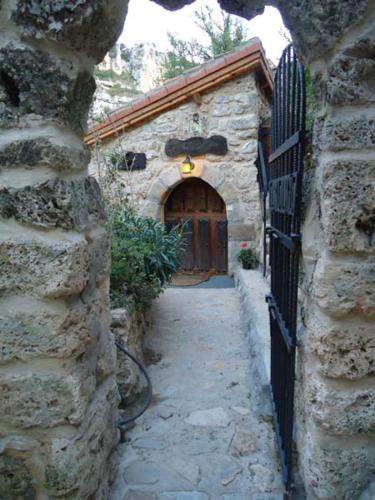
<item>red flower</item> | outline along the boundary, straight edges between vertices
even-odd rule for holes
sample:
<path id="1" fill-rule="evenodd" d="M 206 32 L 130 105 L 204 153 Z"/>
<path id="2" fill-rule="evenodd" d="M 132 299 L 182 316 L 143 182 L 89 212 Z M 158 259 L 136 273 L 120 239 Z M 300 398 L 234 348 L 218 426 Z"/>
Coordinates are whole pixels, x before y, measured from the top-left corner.
<path id="1" fill-rule="evenodd" d="M 248 247 L 248 243 L 246 242 L 242 242 L 241 244 L 241 248 L 245 248 L 244 249 Z"/>

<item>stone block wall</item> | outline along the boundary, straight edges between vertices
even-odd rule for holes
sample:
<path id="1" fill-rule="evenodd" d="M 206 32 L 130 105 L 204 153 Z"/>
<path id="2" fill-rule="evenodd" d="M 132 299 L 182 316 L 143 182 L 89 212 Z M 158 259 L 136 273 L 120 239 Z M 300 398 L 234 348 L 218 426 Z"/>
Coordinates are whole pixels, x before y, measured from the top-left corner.
<path id="1" fill-rule="evenodd" d="M 110 454 L 117 441 L 117 410 L 119 399 L 115 376 L 116 355 L 109 328 L 108 283 L 110 248 L 109 238 L 103 226 L 104 216 L 97 182 L 87 177 L 89 155 L 82 142 L 88 109 L 95 87 L 92 71 L 94 63 L 101 59 L 120 33 L 126 9 L 127 1 L 59 2 L 1 0 L 0 6 L 0 327 L 0 498 L 5 499 L 64 498 L 68 499 L 107 498 L 107 485 L 110 475 Z"/>
<path id="2" fill-rule="evenodd" d="M 127 310 L 123 308 L 111 310 L 111 329 L 117 342 L 133 355 L 139 361 L 144 365 L 143 340 L 147 330 L 150 326 L 150 315 L 149 311 L 140 311 L 133 309 Z M 123 352 L 118 352 L 116 374 L 117 382 L 123 406 L 131 405 L 137 395 L 142 391 L 145 386 L 145 380 L 138 366 L 128 357 Z"/>
<path id="3" fill-rule="evenodd" d="M 267 100 L 257 85 L 254 73 L 249 73 L 219 86 L 207 93 L 202 94 L 201 103 L 197 104 L 193 99 L 186 103 L 132 129 L 127 129 L 120 137 L 110 141 L 103 142 L 93 154 L 89 170 L 96 178 L 102 169 L 106 167 L 108 155 L 114 151 L 123 155 L 127 151 L 147 154 L 147 165 L 145 170 L 121 173 L 124 186 L 124 192 L 137 209 L 145 215 L 163 219 L 164 215 L 164 204 L 169 194 L 176 185 L 184 180 L 179 168 L 185 156 L 171 158 L 166 155 L 164 149 L 166 142 L 170 139 L 179 139 L 184 140 L 194 135 L 192 129 L 193 115 L 198 113 L 203 136 L 222 135 L 227 138 L 229 152 L 223 156 L 209 154 L 193 158 L 196 167 L 188 177 L 198 177 L 210 184 L 221 196 L 226 204 L 229 236 L 229 269 L 232 273 L 237 266 L 236 258 L 242 241 L 260 241 L 261 213 L 256 168 L 258 128 L 269 112 Z"/>
<path id="4" fill-rule="evenodd" d="M 300 466 L 309 498 L 331 499 L 336 498 L 348 499 L 357 498 L 375 478 L 375 441 L 374 436 L 375 394 L 374 305 L 375 275 L 373 234 L 375 230 L 375 140 L 372 132 L 375 115 L 374 101 L 375 95 L 370 83 L 375 77 L 373 59 L 375 55 L 375 15 L 371 14 L 338 42 L 337 50 L 330 54 L 325 67 L 320 60 L 311 62 L 311 69 L 314 76 L 316 98 L 320 105 L 314 129 L 313 148 L 315 171 L 311 180 L 310 197 L 306 201 L 306 221 L 303 229 L 302 268 L 304 279 L 301 287 L 302 319 L 300 334 L 301 345 L 298 351 L 297 407 L 297 440 L 300 457 Z"/>

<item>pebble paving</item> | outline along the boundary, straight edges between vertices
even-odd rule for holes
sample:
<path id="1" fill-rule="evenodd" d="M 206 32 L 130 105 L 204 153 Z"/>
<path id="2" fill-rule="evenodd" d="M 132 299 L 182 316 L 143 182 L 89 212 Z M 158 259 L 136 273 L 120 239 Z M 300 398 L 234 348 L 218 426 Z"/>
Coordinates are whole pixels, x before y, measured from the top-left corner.
<path id="1" fill-rule="evenodd" d="M 267 388 L 258 376 L 248 342 L 241 328 L 238 296 L 236 289 L 204 289 L 170 288 L 156 302 L 152 310 L 153 328 L 146 340 L 147 347 L 161 356 L 160 361 L 147 367 L 155 388 L 153 402 L 149 409 L 126 434 L 124 443 L 120 444 L 117 452 L 118 468 L 110 499 L 117 500 L 282 500 L 282 488 Z"/>

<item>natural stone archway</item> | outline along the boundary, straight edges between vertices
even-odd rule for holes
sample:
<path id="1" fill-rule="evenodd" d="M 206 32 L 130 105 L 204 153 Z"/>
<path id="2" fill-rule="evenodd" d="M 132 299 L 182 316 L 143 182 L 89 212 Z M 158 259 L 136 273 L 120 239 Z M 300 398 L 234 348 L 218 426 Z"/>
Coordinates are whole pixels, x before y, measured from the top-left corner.
<path id="1" fill-rule="evenodd" d="M 225 179 L 222 173 L 218 171 L 215 165 L 205 164 L 203 159 L 202 165 L 198 165 L 197 172 L 189 175 L 189 178 L 199 178 L 206 182 L 220 195 L 226 205 L 228 226 L 228 271 L 231 275 L 238 265 L 237 256 L 240 249 L 240 243 L 244 241 L 254 241 L 259 233 L 259 228 L 252 224 L 246 223 L 246 218 L 243 212 L 241 204 L 238 199 L 238 192 L 235 187 L 229 179 Z M 169 167 L 153 182 L 145 200 L 142 211 L 143 215 L 163 220 L 164 214 L 164 205 L 169 195 L 179 183 L 183 182 L 187 177 L 182 175 L 178 167 Z"/>
<path id="2" fill-rule="evenodd" d="M 0 2 L 0 149 L 1 276 L 0 281 L 0 498 L 87 498 L 97 492 L 97 497 L 107 498 L 106 487 L 109 476 L 109 456 L 117 441 L 117 416 L 118 396 L 115 375 L 115 351 L 109 330 L 108 301 L 109 239 L 103 227 L 104 215 L 97 183 L 87 177 L 88 153 L 81 141 L 95 84 L 92 74 L 94 63 L 101 59 L 120 34 L 128 3 L 123 0 L 84 2 L 17 1 L 6 0 Z"/>
<path id="3" fill-rule="evenodd" d="M 86 178 L 87 154 L 80 139 L 93 89 L 92 65 L 103 57 L 120 33 L 127 8 L 127 0 L 65 1 L 55 3 L 45 0 L 1 0 L 0 5 L 0 116 L 2 132 L 0 139 L 1 193 L 1 351 L 0 384 L 2 404 L 0 415 L 1 454 L 0 461 L 0 496 L 12 490 L 22 498 L 46 497 L 87 498 L 104 482 L 96 497 L 105 497 L 108 455 L 116 440 L 115 426 L 117 397 L 113 373 L 114 355 L 108 332 L 108 241 L 102 227 L 102 212 L 96 184 Z M 278 7 L 303 59 L 309 65 L 314 83 L 318 110 L 314 134 L 314 170 L 310 171 L 303 243 L 302 322 L 299 360 L 297 436 L 301 468 L 309 498 L 356 498 L 374 475 L 374 350 L 372 340 L 374 265 L 374 194 L 372 186 L 375 168 L 374 155 L 375 0 L 314 0 L 273 0 L 267 3 Z M 262 12 L 264 0 L 219 0 L 226 10 L 250 18 Z M 176 9 L 193 2 L 189 0 L 157 0 L 168 9 Z"/>

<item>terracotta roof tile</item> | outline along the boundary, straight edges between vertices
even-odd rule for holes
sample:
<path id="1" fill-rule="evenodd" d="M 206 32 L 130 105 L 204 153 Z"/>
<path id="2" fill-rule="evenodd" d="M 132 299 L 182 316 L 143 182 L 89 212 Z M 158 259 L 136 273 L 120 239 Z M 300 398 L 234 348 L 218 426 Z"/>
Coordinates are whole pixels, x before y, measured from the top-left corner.
<path id="1" fill-rule="evenodd" d="M 253 38 L 243 46 L 219 57 L 187 71 L 181 75 L 168 81 L 127 105 L 110 114 L 106 119 L 88 130 L 85 139 L 86 144 L 92 144 L 98 139 L 107 138 L 130 125 L 134 125 L 144 120 L 143 115 L 149 119 L 161 112 L 174 107 L 201 90 L 205 91 L 209 88 L 247 72 L 256 69 L 258 70 L 266 88 L 272 92 L 272 73 L 266 59 L 262 45 L 259 39 Z"/>

